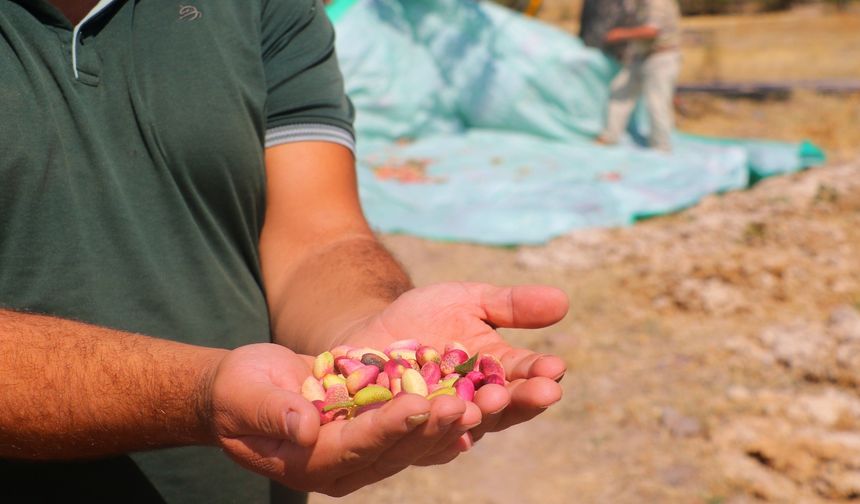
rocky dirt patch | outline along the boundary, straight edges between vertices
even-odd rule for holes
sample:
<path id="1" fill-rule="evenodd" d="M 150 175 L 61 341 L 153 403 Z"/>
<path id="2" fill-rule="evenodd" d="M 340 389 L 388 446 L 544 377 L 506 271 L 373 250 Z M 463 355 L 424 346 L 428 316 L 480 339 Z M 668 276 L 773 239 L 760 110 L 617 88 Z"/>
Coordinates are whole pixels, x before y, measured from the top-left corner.
<path id="1" fill-rule="evenodd" d="M 857 292 L 860 268 L 854 224 L 860 223 L 860 180 L 857 163 L 847 163 L 835 167 L 764 181 L 751 191 L 711 197 L 683 214 L 652 225 L 648 223 L 623 229 L 582 231 L 554 241 L 546 247 L 523 249 L 518 254 L 518 263 L 529 269 L 548 268 L 582 270 L 617 267 L 625 268 L 632 284 L 650 298 L 654 308 L 661 310 L 678 309 L 715 315 L 757 311 L 769 301 L 784 301 L 793 293 L 805 289 L 818 294 L 827 292 L 838 295 Z M 841 215 L 849 216 L 849 223 L 841 223 Z"/>
<path id="2" fill-rule="evenodd" d="M 718 459 L 728 481 L 737 486 L 744 494 L 768 501 L 785 502 L 816 502 L 860 500 L 860 397 L 856 394 L 860 370 L 851 359 L 857 354 L 860 331 L 860 312 L 850 305 L 835 309 L 826 324 L 800 321 L 766 327 L 756 337 L 729 340 L 726 345 L 731 351 L 765 366 L 775 366 L 795 377 L 794 386 L 779 389 L 734 387 L 727 391 L 729 399 L 739 404 L 746 413 L 729 419 L 713 431 L 713 440 L 719 450 Z"/>
<path id="3" fill-rule="evenodd" d="M 860 260 L 860 160 L 764 181 L 750 190 L 711 197 L 685 212 L 622 229 L 576 232 L 541 247 L 506 249 L 428 241 L 404 236 L 383 237 L 420 285 L 458 278 L 503 284 L 546 283 L 560 286 L 571 296 L 571 314 L 558 325 L 541 331 L 502 331 L 513 343 L 564 356 L 569 365 L 563 401 L 534 421 L 484 439 L 458 461 L 442 467 L 409 469 L 385 482 L 360 491 L 337 502 L 390 502 L 406 498 L 412 502 L 527 503 L 765 503 L 860 503 Z M 315 495 L 312 504 L 335 502 Z"/>

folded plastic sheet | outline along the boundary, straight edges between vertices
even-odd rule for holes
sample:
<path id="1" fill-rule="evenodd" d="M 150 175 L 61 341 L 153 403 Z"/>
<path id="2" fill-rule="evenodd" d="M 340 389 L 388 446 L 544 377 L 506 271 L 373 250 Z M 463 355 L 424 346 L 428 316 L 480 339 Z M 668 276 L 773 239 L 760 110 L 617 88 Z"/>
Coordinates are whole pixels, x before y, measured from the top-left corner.
<path id="1" fill-rule="evenodd" d="M 759 178 L 796 171 L 823 162 L 824 154 L 812 144 L 709 138 L 676 133 L 671 155 L 651 150 L 636 142 L 646 136 L 647 121 L 641 109 L 631 122 L 630 134 L 619 147 L 594 146 L 592 140 L 603 127 L 609 84 L 618 67 L 601 52 L 585 47 L 579 39 L 543 23 L 490 3 L 464 0 L 338 0 L 328 8 L 337 30 L 337 49 L 348 92 L 357 110 L 359 188 L 365 211 L 374 229 L 438 239 L 501 245 L 538 244 L 575 229 L 627 225 L 642 217 L 659 215 L 685 208 L 711 193 L 743 188 Z"/>

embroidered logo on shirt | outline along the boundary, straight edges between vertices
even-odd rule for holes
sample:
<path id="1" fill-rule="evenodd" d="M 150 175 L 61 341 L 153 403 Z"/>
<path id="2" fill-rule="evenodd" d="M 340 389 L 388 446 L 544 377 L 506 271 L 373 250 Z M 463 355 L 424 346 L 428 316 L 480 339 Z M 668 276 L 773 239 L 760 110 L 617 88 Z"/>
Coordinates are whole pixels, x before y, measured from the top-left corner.
<path id="1" fill-rule="evenodd" d="M 201 18 L 203 14 L 195 6 L 189 5 L 179 5 L 179 21 L 192 21 L 197 20 Z"/>

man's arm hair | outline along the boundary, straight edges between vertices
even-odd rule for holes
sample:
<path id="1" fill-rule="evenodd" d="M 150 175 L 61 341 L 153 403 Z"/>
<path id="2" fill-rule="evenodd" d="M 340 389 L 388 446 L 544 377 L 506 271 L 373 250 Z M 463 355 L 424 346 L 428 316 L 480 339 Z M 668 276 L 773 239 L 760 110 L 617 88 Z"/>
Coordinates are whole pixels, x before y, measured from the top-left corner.
<path id="1" fill-rule="evenodd" d="M 267 184 L 267 211 L 260 245 L 264 281 L 271 314 L 275 340 L 297 351 L 314 355 L 337 344 L 339 335 L 354 321 L 380 310 L 413 285 L 401 266 L 375 237 L 363 215 L 358 197 L 354 160 L 349 150 L 337 144 L 322 142 L 287 143 L 266 150 Z"/>
<path id="2" fill-rule="evenodd" d="M 0 310 L 0 457 L 38 460 L 88 458 L 166 446 L 215 443 L 206 418 L 207 380 L 225 351 L 187 345 L 52 317 Z"/>

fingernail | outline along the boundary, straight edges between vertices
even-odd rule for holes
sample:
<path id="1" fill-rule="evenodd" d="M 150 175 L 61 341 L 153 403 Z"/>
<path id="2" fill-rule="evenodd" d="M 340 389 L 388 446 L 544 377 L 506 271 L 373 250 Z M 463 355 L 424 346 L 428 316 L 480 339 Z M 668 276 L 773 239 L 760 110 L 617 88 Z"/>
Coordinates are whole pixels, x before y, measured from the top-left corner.
<path id="1" fill-rule="evenodd" d="M 496 415 L 501 413 L 506 409 L 509 404 L 510 403 L 506 403 L 506 404 L 497 410 L 489 413 L 489 415 Z"/>
<path id="2" fill-rule="evenodd" d="M 414 415 L 407 417 L 406 422 L 409 429 L 411 430 L 424 423 L 429 419 L 430 415 L 429 413 L 420 414 Z"/>
<path id="3" fill-rule="evenodd" d="M 558 400 L 551 402 L 553 403 L 547 404 L 542 406 L 541 409 L 547 409 L 552 406 L 558 403 L 561 399 L 560 397 Z"/>
<path id="4" fill-rule="evenodd" d="M 481 422 L 479 421 L 475 423 L 470 425 L 464 426 L 464 430 L 468 431 L 472 429 L 477 427 L 477 426 L 481 425 Z"/>
<path id="5" fill-rule="evenodd" d="M 463 447 L 462 452 L 465 452 L 470 450 L 474 445 L 474 443 L 471 435 L 469 432 L 465 432 L 467 433 L 464 433 L 461 439 L 463 440 Z"/>
<path id="6" fill-rule="evenodd" d="M 444 417 L 440 418 L 439 423 L 440 426 L 445 426 L 449 425 L 453 423 L 462 417 L 462 414 L 454 414 Z"/>
<path id="7" fill-rule="evenodd" d="M 287 433 L 290 439 L 294 442 L 298 442 L 298 433 L 300 426 L 300 415 L 295 412 L 289 412 L 286 416 Z"/>

